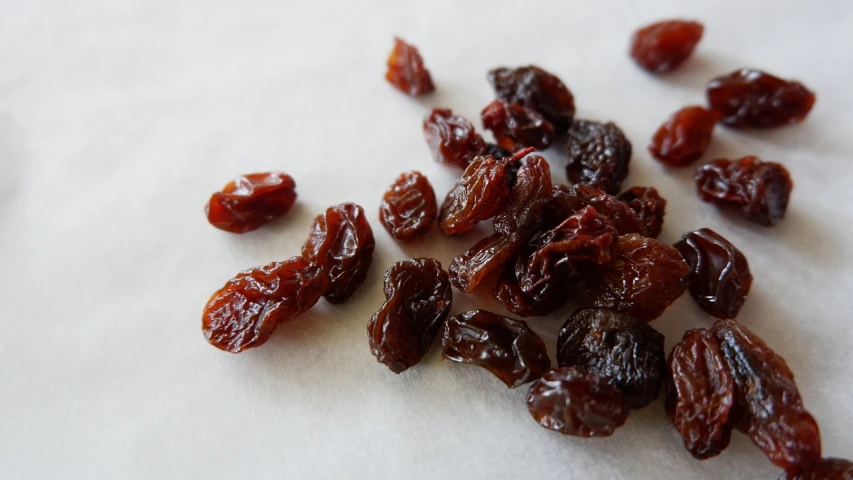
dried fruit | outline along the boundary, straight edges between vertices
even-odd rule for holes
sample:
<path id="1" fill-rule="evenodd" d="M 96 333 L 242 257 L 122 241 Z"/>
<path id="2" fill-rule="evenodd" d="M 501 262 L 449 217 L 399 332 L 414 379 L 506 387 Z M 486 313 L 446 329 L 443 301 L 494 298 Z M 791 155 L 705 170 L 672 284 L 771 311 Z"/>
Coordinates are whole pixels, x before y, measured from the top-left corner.
<path id="1" fill-rule="evenodd" d="M 498 98 L 508 103 L 516 103 L 536 111 L 551 123 L 557 136 L 567 131 L 571 124 L 575 113 L 574 99 L 571 93 L 558 77 L 536 66 L 527 66 L 512 69 L 503 67 L 490 70 L 487 77 Z"/>
<path id="2" fill-rule="evenodd" d="M 735 161 L 721 159 L 715 160 L 698 168 L 695 175 L 699 199 L 721 206 L 740 208 L 742 215 L 748 219 L 765 226 L 772 226 L 778 224 L 784 218 L 793 185 L 790 175 L 785 167 L 775 162 L 764 162 L 754 156 L 747 156 Z"/>
<path id="3" fill-rule="evenodd" d="M 330 277 L 330 285 L 324 296 L 329 303 L 336 304 L 344 303 L 357 290 L 364 280 L 371 264 L 375 242 L 373 234 L 362 207 L 353 203 L 344 203 L 329 208 L 322 214 L 315 218 L 307 239 L 302 248 L 302 255 L 306 260 L 319 264 Z"/>
<path id="4" fill-rule="evenodd" d="M 597 307 L 610 308 L 632 315 L 641 321 L 648 322 L 660 316 L 666 308 L 686 291 L 689 268 L 676 249 L 652 239 L 636 234 L 619 236 L 617 257 L 613 262 L 601 266 L 595 270 L 587 284 L 588 293 Z"/>
<path id="5" fill-rule="evenodd" d="M 279 172 L 270 172 L 244 175 L 230 182 L 219 192 L 213 193 L 205 208 L 205 213 L 212 226 L 233 233 L 242 233 L 254 230 L 285 214 L 290 210 L 296 199 L 295 182 L 290 176 Z"/>
<path id="6" fill-rule="evenodd" d="M 505 149 L 511 151 L 526 147 L 533 147 L 540 150 L 548 148 L 554 139 L 554 128 L 545 118 L 534 110 L 515 103 L 509 103 L 499 100 L 495 100 L 483 109 L 481 113 L 481 118 L 485 129 L 492 131 L 495 138 L 500 146 Z"/>
<path id="7" fill-rule="evenodd" d="M 624 394 L 629 408 L 642 408 L 657 398 L 663 381 L 665 367 L 664 336 L 654 329 L 631 316 L 610 309 L 588 308 L 575 311 L 564 324 L 558 336 L 557 360 L 560 366 L 575 366 L 608 380 Z"/>
<path id="8" fill-rule="evenodd" d="M 781 475 L 778 480 L 853 480 L 853 462 L 845 459 L 835 458 L 824 458 L 814 466 L 804 470 L 795 472 L 786 472 Z"/>
<path id="9" fill-rule="evenodd" d="M 545 284 L 543 288 L 529 294 L 524 292 L 519 285 L 515 270 L 515 264 L 511 262 L 506 265 L 497 283 L 493 293 L 494 297 L 504 305 L 506 309 L 515 314 L 525 317 L 546 315 L 561 307 L 573 293 L 573 285 L 566 281 L 561 280 Z"/>
<path id="10" fill-rule="evenodd" d="M 329 279 L 319 266 L 300 257 L 294 257 L 282 262 L 276 262 L 240 272 L 215 293 L 211 297 L 204 309 L 202 319 L 202 328 L 205 338 L 214 346 L 222 350 L 234 353 L 259 346 L 267 341 L 277 326 L 307 311 L 318 301 L 329 285 Z"/>
<path id="11" fill-rule="evenodd" d="M 516 180 L 505 208 L 494 218 L 494 227 L 496 232 L 508 236 L 515 235 L 529 238 L 541 220 L 542 213 L 545 206 L 550 200 L 552 187 L 550 168 L 547 162 L 543 157 L 536 155 L 531 155 L 524 160 L 516 175 Z M 519 158 L 525 151 L 517 152 L 513 158 Z"/>
<path id="12" fill-rule="evenodd" d="M 409 242 L 429 232 L 437 216 L 437 204 L 434 190 L 426 177 L 418 171 L 411 171 L 400 175 L 386 192 L 380 204 L 379 217 L 381 222 L 387 231 L 396 239 L 403 242 Z"/>
<path id="13" fill-rule="evenodd" d="M 451 284 L 464 293 L 470 293 L 488 276 L 499 271 L 506 263 L 516 255 L 527 239 L 517 235 L 506 236 L 496 233 L 482 239 L 463 254 L 454 258 L 449 267 L 449 273 Z"/>
<path id="14" fill-rule="evenodd" d="M 666 408 L 668 416 L 683 439 L 685 447 L 696 459 L 706 459 L 718 455 L 728 446 L 736 418 L 732 411 L 735 404 L 735 385 L 716 338 L 711 332 L 705 329 L 694 329 L 686 332 L 680 343 L 675 346 L 669 358 L 666 380 Z"/>
<path id="15" fill-rule="evenodd" d="M 440 327 L 447 317 L 452 303 L 452 292 L 447 274 L 438 261 L 428 258 L 420 258 L 397 262 L 387 271 L 384 278 L 384 288 L 386 300 L 378 312 L 373 315 L 367 326 L 370 348 L 373 355 L 395 373 L 399 373 L 419 363 L 428 350 Z"/>
<path id="16" fill-rule="evenodd" d="M 619 192 L 622 182 L 627 176 L 629 172 L 629 164 L 632 153 L 632 146 L 621 130 L 613 122 L 603 123 L 585 120 L 576 120 L 568 132 L 566 148 L 569 159 L 566 169 L 569 182 L 573 184 L 584 184 L 603 190 L 608 193 L 615 194 Z"/>
<path id="17" fill-rule="evenodd" d="M 669 167 L 678 167 L 690 165 L 702 157 L 711 141 L 714 128 L 720 117 L 718 113 L 706 109 L 700 106 L 689 106 L 681 109 L 676 112 L 656 131 L 648 148 L 653 157 Z"/>
<path id="18" fill-rule="evenodd" d="M 442 331 L 442 346 L 443 356 L 449 360 L 477 365 L 489 370 L 511 389 L 539 378 L 551 365 L 544 342 L 525 322 L 498 315 L 484 310 L 474 310 L 451 317 L 444 325 Z"/>
<path id="19" fill-rule="evenodd" d="M 416 47 L 406 43 L 398 38 L 394 38 L 395 45 L 387 61 L 388 69 L 385 76 L 386 80 L 399 90 L 411 96 L 416 96 L 428 93 L 435 90 L 429 71 L 425 68 L 423 60 Z"/>
<path id="20" fill-rule="evenodd" d="M 474 158 L 486 152 L 486 144 L 482 137 L 476 132 L 473 124 L 463 117 L 453 114 L 450 109 L 433 109 L 425 118 L 423 122 L 423 133 L 436 162 L 456 165 L 464 169 L 472 162 Z"/>
<path id="21" fill-rule="evenodd" d="M 753 280 L 747 260 L 743 253 L 723 237 L 710 229 L 704 228 L 696 231 L 685 233 L 675 247 L 681 254 L 690 268 L 689 283 L 689 290 L 694 299 L 703 310 L 718 318 L 735 318 L 744 302 Z"/>
<path id="22" fill-rule="evenodd" d="M 702 37 L 704 28 L 702 24 L 694 21 L 678 20 L 667 20 L 648 25 L 638 30 L 632 37 L 630 55 L 644 69 L 653 73 L 661 73 L 673 70 L 685 61 L 691 54 Z"/>
<path id="23" fill-rule="evenodd" d="M 558 185 L 553 188 L 550 199 L 544 213 L 546 223 L 554 225 L 585 206 L 593 206 L 598 213 L 606 217 L 621 235 L 632 233 L 640 233 L 646 236 L 653 236 L 653 233 L 631 206 L 600 190 L 583 184 L 570 186 Z"/>
<path id="24" fill-rule="evenodd" d="M 443 233 L 450 235 L 460 234 L 469 231 L 480 221 L 490 218 L 503 209 L 509 199 L 510 189 L 509 162 L 505 160 L 498 160 L 493 157 L 488 156 L 476 158 L 466 169 L 461 179 L 448 193 L 441 207 L 439 219 L 439 224 Z"/>
<path id="25" fill-rule="evenodd" d="M 634 187 L 618 195 L 617 199 L 626 204 L 634 211 L 646 227 L 641 233 L 645 236 L 652 238 L 657 238 L 661 232 L 665 214 L 666 200 L 660 196 L 656 189 L 652 187 Z"/>
<path id="26" fill-rule="evenodd" d="M 527 397 L 528 409 L 535 420 L 545 428 L 569 435 L 584 437 L 603 437 L 610 436 L 616 428 L 625 423 L 629 412 L 624 396 L 605 380 L 575 367 L 560 367 L 548 371 L 530 387 Z"/>
<path id="27" fill-rule="evenodd" d="M 808 115 L 816 99 L 815 94 L 797 81 L 787 81 L 758 70 L 745 68 L 713 79 L 708 83 L 707 94 L 710 108 L 720 114 L 722 124 L 733 127 L 770 128 L 801 122 Z"/>

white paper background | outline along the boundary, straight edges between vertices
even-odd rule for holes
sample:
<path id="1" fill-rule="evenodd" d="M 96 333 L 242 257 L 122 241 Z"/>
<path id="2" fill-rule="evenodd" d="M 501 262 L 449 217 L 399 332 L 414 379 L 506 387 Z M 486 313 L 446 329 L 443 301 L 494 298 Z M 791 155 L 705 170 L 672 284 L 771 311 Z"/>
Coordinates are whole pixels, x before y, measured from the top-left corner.
<path id="1" fill-rule="evenodd" d="M 729 450 L 715 460 L 696 462 L 686 453 L 658 403 L 638 412 L 610 439 L 582 440 L 548 432 L 531 421 L 523 402 L 526 388 L 509 391 L 485 370 L 443 362 L 435 347 L 422 364 L 397 377 L 375 361 L 367 347 L 365 323 L 382 302 L 381 275 L 395 260 L 434 255 L 445 265 L 486 231 L 451 240 L 434 233 L 409 247 L 393 243 L 375 218 L 380 194 L 402 170 L 421 169 L 442 197 L 460 172 L 432 162 L 420 132 L 420 120 L 430 106 L 447 106 L 473 119 L 492 96 L 484 77 L 488 67 L 534 63 L 558 74 L 575 93 L 579 117 L 617 121 L 633 142 L 635 153 L 627 185 L 655 185 L 670 202 L 662 240 L 673 243 L 683 231 L 709 226 L 733 241 L 748 257 L 756 280 L 740 319 L 788 359 L 808 405 L 821 424 L 825 455 L 851 456 L 853 421 L 850 373 L 853 210 L 851 148 L 853 3 L 842 1 L 582 2 L 338 1 L 334 2 L 134 1 L 45 2 L 0 1 L 0 475 L 5 478 L 642 478 L 773 479 L 779 473 L 745 437 L 736 435 Z M 771 131 L 743 133 L 718 128 L 709 157 L 754 154 L 786 164 L 797 183 L 786 221 L 765 230 L 696 200 L 689 169 L 667 173 L 644 150 L 654 129 L 679 106 L 704 102 L 703 85 L 711 76 L 750 65 L 803 81 L 819 94 L 816 107 L 803 125 Z M 266 346 L 235 356 L 218 351 L 203 341 L 198 320 L 207 297 L 238 270 L 297 254 L 314 214 L 341 201 L 356 201 L 368 210 L 378 241 L 372 270 L 362 289 L 348 304 L 334 308 L 323 301 L 303 317 L 280 328 Z M 209 194 L 239 173 L 283 169 L 298 181 L 299 202 L 286 218 L 256 232 L 235 236 L 208 226 L 201 210 Z M 626 55 L 628 36 L 639 25 L 671 15 L 698 18 L 707 28 L 696 55 L 678 72 L 659 79 L 639 71 Z M 395 33 L 419 46 L 440 91 L 419 101 L 403 96 L 383 82 L 384 62 Z M 687 295 L 652 324 L 667 335 L 669 349 L 688 327 L 711 324 Z M 551 347 L 570 306 L 552 317 L 530 321 Z M 486 291 L 478 298 L 456 295 L 454 314 L 477 306 L 499 309 Z M 556 181 L 565 182 L 560 156 L 548 151 Z"/>

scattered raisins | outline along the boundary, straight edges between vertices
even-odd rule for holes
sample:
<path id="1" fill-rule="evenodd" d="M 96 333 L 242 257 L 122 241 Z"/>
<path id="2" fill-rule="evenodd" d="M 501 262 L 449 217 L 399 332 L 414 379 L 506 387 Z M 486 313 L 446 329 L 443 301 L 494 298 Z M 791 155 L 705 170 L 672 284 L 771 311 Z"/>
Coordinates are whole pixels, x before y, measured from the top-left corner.
<path id="1" fill-rule="evenodd" d="M 437 162 L 455 165 L 465 169 L 474 158 L 486 152 L 486 145 L 481 135 L 476 132 L 473 124 L 462 116 L 454 115 L 450 109 L 433 109 L 425 118 L 423 122 L 423 132 L 428 145 L 434 157 Z"/>
<path id="2" fill-rule="evenodd" d="M 503 209 L 509 199 L 510 189 L 509 162 L 488 156 L 477 158 L 467 167 L 460 180 L 447 195 L 441 207 L 439 219 L 440 229 L 447 235 L 454 235 L 468 232 L 480 221 L 490 218 Z"/>
<path id="3" fill-rule="evenodd" d="M 585 206 L 593 206 L 598 213 L 605 216 L 621 235 L 632 233 L 640 233 L 646 236 L 653 236 L 654 232 L 649 230 L 644 221 L 629 205 L 598 189 L 581 184 L 569 187 L 562 185 L 554 186 L 550 199 L 544 213 L 546 223 L 553 225 L 559 222 Z"/>
<path id="4" fill-rule="evenodd" d="M 585 184 L 603 190 L 608 193 L 615 194 L 619 192 L 622 182 L 628 175 L 632 149 L 631 144 L 622 131 L 613 122 L 603 123 L 585 120 L 576 120 L 568 132 L 566 147 L 569 160 L 566 169 L 569 182 L 573 184 Z"/>
<path id="5" fill-rule="evenodd" d="M 416 47 L 405 42 L 399 38 L 395 38 L 394 48 L 388 58 L 387 63 L 388 69 L 385 76 L 386 80 L 399 90 L 411 96 L 416 96 L 428 93 L 435 90 L 429 71 L 425 68 L 423 60 Z"/>
<path id="6" fill-rule="evenodd" d="M 814 466 L 804 470 L 795 472 L 786 472 L 781 475 L 778 480 L 853 480 L 853 462 L 845 459 L 835 458 L 824 458 Z"/>
<path id="7" fill-rule="evenodd" d="M 694 21 L 678 20 L 667 20 L 648 25 L 636 31 L 632 39 L 630 53 L 633 59 L 644 69 L 653 73 L 661 73 L 673 70 L 685 61 L 691 54 L 702 37 L 704 28 L 702 24 Z"/>
<path id="8" fill-rule="evenodd" d="M 483 109 L 481 113 L 481 118 L 485 129 L 492 131 L 495 138 L 500 146 L 505 149 L 511 151 L 526 147 L 533 147 L 540 150 L 548 149 L 554 138 L 554 128 L 545 118 L 534 110 L 515 103 L 509 103 L 499 100 L 495 100 Z"/>
<path id="9" fill-rule="evenodd" d="M 689 106 L 681 109 L 674 113 L 666 122 L 661 125 L 654 135 L 648 149 L 652 156 L 662 163 L 670 167 L 680 167 L 690 165 L 702 157 L 711 141 L 714 128 L 720 117 L 718 113 L 699 106 Z"/>
<path id="10" fill-rule="evenodd" d="M 812 108 L 816 99 L 815 94 L 797 81 L 787 81 L 758 70 L 745 68 L 713 79 L 708 83 L 707 94 L 710 108 L 721 115 L 721 123 L 731 127 L 770 128 L 802 122 Z"/>
<path id="11" fill-rule="evenodd" d="M 652 238 L 656 238 L 661 234 L 667 201 L 661 197 L 656 189 L 652 187 L 641 187 L 637 186 L 630 189 L 618 195 L 617 200 L 625 203 L 634 211 L 646 227 L 641 233 L 645 236 Z"/>
<path id="12" fill-rule="evenodd" d="M 409 242 L 429 232 L 437 216 L 437 204 L 434 191 L 428 179 L 418 171 L 411 171 L 400 175 L 386 192 L 380 204 L 379 217 L 382 224 L 392 237 L 401 242 Z"/>
<path id="13" fill-rule="evenodd" d="M 454 258 L 449 267 L 449 273 L 451 284 L 464 293 L 470 293 L 491 274 L 499 272 L 502 267 L 516 255 L 527 239 L 518 235 L 505 236 L 497 232 L 484 238 L 478 242 L 465 253 Z"/>
<path id="14" fill-rule="evenodd" d="M 558 77 L 536 66 L 517 67 L 516 69 L 503 67 L 490 70 L 487 77 L 498 98 L 508 103 L 516 103 L 536 111 L 551 123 L 557 135 L 565 133 L 572 123 L 575 111 L 573 95 Z"/>
<path id="15" fill-rule="evenodd" d="M 513 235 L 528 237 L 532 235 L 536 227 L 541 221 L 543 209 L 550 199 L 552 186 L 550 168 L 547 162 L 542 156 L 532 155 L 525 159 L 517 173 L 515 182 L 505 208 L 494 219 L 494 227 L 496 232 L 509 236 Z M 523 151 L 518 153 L 512 158 L 517 158 Z"/>
<path id="16" fill-rule="evenodd" d="M 205 213 L 212 226 L 233 233 L 242 233 L 254 230 L 285 214 L 290 210 L 296 199 L 295 182 L 290 176 L 279 172 L 246 174 L 230 182 L 219 192 L 214 193 L 205 207 Z"/>

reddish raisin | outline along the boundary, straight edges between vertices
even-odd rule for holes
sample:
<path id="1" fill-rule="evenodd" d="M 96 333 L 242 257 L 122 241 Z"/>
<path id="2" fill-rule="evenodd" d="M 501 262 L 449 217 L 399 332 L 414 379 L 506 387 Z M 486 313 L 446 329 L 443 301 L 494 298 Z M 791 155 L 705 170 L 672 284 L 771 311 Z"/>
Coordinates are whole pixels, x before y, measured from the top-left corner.
<path id="1" fill-rule="evenodd" d="M 575 113 L 574 99 L 571 93 L 558 77 L 536 66 L 528 66 L 511 69 L 503 67 L 494 69 L 489 72 L 487 77 L 498 98 L 508 103 L 516 103 L 536 111 L 551 123 L 557 135 L 567 131 L 571 124 Z"/>
<path id="2" fill-rule="evenodd" d="M 442 232 L 448 235 L 460 234 L 469 231 L 480 221 L 490 218 L 503 209 L 509 199 L 510 189 L 509 162 L 488 156 L 476 158 L 466 169 L 461 179 L 447 195 L 441 207 L 439 220 Z"/>
<path id="3" fill-rule="evenodd" d="M 399 90 L 411 96 L 416 96 L 431 92 L 435 90 L 429 71 L 425 68 L 423 60 L 416 47 L 406 43 L 399 38 L 395 38 L 395 45 L 387 61 L 388 70 L 385 76 L 386 80 Z"/>
<path id="4" fill-rule="evenodd" d="M 540 223 L 544 207 L 550 201 L 552 184 L 549 165 L 543 157 L 536 155 L 531 155 L 525 159 L 518 171 L 508 202 L 502 212 L 495 216 L 494 225 L 496 232 L 505 235 L 517 235 L 528 237 L 532 235 L 536 226 Z M 524 152 L 518 152 L 514 159 Z"/>
<path id="5" fill-rule="evenodd" d="M 606 217 L 621 235 L 632 233 L 640 233 L 646 236 L 652 236 L 654 232 L 649 230 L 644 221 L 629 205 L 602 191 L 586 185 L 580 184 L 569 187 L 559 185 L 554 187 L 544 215 L 547 224 L 556 224 L 585 206 L 593 206 L 598 213 Z"/>
<path id="6" fill-rule="evenodd" d="M 639 65 L 646 70 L 653 73 L 661 73 L 673 70 L 685 61 L 691 54 L 702 37 L 704 28 L 702 24 L 694 21 L 676 20 L 668 20 L 645 26 L 637 31 L 632 38 L 630 54 Z"/>
<path id="7" fill-rule="evenodd" d="M 494 233 L 478 242 L 465 253 L 454 258 L 449 267 L 450 282 L 463 293 L 470 293 L 484 280 L 491 274 L 499 272 L 504 265 L 515 256 L 523 245 L 526 239 L 517 235 L 505 236 L 498 233 Z"/>
<path id="8" fill-rule="evenodd" d="M 302 255 L 308 260 L 319 264 L 329 276 L 331 284 L 324 296 L 329 303 L 336 304 L 344 303 L 357 290 L 364 280 L 371 264 L 375 242 L 373 234 L 362 207 L 353 203 L 345 203 L 328 208 L 325 213 L 316 217 L 312 225 L 308 238 L 302 248 Z"/>
<path id="9" fill-rule="evenodd" d="M 296 199 L 295 182 L 290 176 L 279 172 L 247 174 L 230 182 L 219 192 L 214 193 L 205 207 L 205 213 L 210 223 L 217 228 L 233 233 L 242 233 L 254 230 L 285 214 L 290 210 Z"/>
<path id="10" fill-rule="evenodd" d="M 714 128 L 719 118 L 719 114 L 699 106 L 690 106 L 681 109 L 675 113 L 656 131 L 648 148 L 653 157 L 669 167 L 682 167 L 693 163 L 702 157 L 711 141 Z"/>
<path id="11" fill-rule="evenodd" d="M 661 234 L 667 201 L 660 196 L 656 189 L 652 187 L 634 187 L 618 195 L 617 199 L 626 204 L 634 211 L 646 227 L 641 233 L 646 237 L 656 238 Z"/>
<path id="12" fill-rule="evenodd" d="M 473 124 L 463 117 L 453 114 L 450 109 L 433 109 L 425 118 L 423 122 L 423 132 L 428 145 L 436 161 L 455 165 L 465 169 L 476 156 L 483 155 L 486 151 L 486 144 L 482 137 L 476 132 Z"/>
<path id="13" fill-rule="evenodd" d="M 853 480 L 853 462 L 845 459 L 835 458 L 824 458 L 814 466 L 801 471 L 796 471 L 786 472 L 781 475 L 778 480 Z"/>
<path id="14" fill-rule="evenodd" d="M 744 217 L 763 226 L 773 226 L 781 222 L 785 215 L 793 185 L 790 175 L 785 167 L 775 162 L 764 162 L 754 156 L 747 156 L 735 161 L 721 159 L 715 160 L 698 168 L 695 177 L 699 198 L 707 202 L 712 202 L 719 206 L 739 208 Z"/>
<path id="15" fill-rule="evenodd" d="M 720 114 L 722 124 L 733 127 L 770 128 L 801 122 L 807 116 L 814 104 L 816 98 L 814 93 L 798 82 L 784 80 L 756 69 L 742 69 L 723 76 L 715 78 L 708 84 L 707 93 L 710 108 Z"/>
<path id="16" fill-rule="evenodd" d="M 569 435 L 584 437 L 603 437 L 610 436 L 614 430 L 626 421 L 629 411 L 624 397 L 620 391 L 612 386 L 605 380 L 575 367 L 560 367 L 548 371 L 530 387 L 527 397 L 528 409 L 535 420 L 545 428 Z"/>
<path id="17" fill-rule="evenodd" d="M 418 171 L 412 171 L 400 175 L 384 195 L 380 207 L 379 219 L 388 232 L 396 239 L 403 242 L 409 242 L 429 232 L 437 216 L 437 204 L 434 190 L 426 177 Z"/>
<path id="18" fill-rule="evenodd" d="M 566 169 L 569 182 L 573 184 L 584 184 L 603 190 L 608 193 L 615 194 L 619 192 L 622 182 L 627 176 L 629 172 L 629 164 L 632 153 L 632 146 L 621 130 L 612 122 L 605 123 L 583 120 L 576 120 L 568 132 L 566 148 L 569 159 Z"/>
<path id="19" fill-rule="evenodd" d="M 492 131 L 495 138 L 500 146 L 505 149 L 511 151 L 526 147 L 533 147 L 540 150 L 548 149 L 554 138 L 554 128 L 545 118 L 534 110 L 515 103 L 509 103 L 499 100 L 495 100 L 481 111 L 481 118 L 485 129 Z"/>

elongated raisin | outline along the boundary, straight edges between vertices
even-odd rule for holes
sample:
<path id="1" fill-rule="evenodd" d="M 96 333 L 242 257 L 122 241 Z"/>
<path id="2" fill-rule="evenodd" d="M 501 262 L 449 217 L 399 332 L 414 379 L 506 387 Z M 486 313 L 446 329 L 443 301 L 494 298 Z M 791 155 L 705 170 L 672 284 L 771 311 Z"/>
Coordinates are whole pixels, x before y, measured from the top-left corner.
<path id="1" fill-rule="evenodd" d="M 531 147 L 541 150 L 548 148 L 554 139 L 554 128 L 545 118 L 534 110 L 515 103 L 509 103 L 499 100 L 495 100 L 483 109 L 481 113 L 481 118 L 485 129 L 492 131 L 496 140 L 501 147 L 510 151 L 514 151 L 520 148 Z"/>
<path id="2" fill-rule="evenodd" d="M 721 115 L 721 123 L 731 127 L 770 128 L 802 122 L 812 108 L 816 99 L 815 94 L 797 81 L 787 81 L 758 70 L 745 68 L 713 79 L 708 83 L 707 94 L 710 107 Z"/>
<path id="3" fill-rule="evenodd" d="M 778 480 L 853 480 L 853 462 L 845 459 L 835 458 L 825 458 L 812 467 L 802 470 L 786 472 L 781 475 Z"/>
<path id="4" fill-rule="evenodd" d="M 656 131 L 648 148 L 653 157 L 662 163 L 670 167 L 677 167 L 686 166 L 693 163 L 702 157 L 711 141 L 714 128 L 720 117 L 718 113 L 699 106 L 689 106 L 681 109 L 675 113 Z"/>
<path id="5" fill-rule="evenodd" d="M 411 96 L 416 96 L 428 93 L 435 90 L 429 71 L 425 68 L 423 60 L 416 47 L 405 42 L 399 38 L 394 38 L 394 48 L 388 58 L 387 63 L 388 69 L 385 76 L 386 80 L 399 90 Z"/>
<path id="6" fill-rule="evenodd" d="M 423 133 L 436 162 L 450 164 L 465 168 L 478 156 L 486 153 L 486 144 L 482 137 L 476 132 L 473 124 L 462 116 L 454 115 L 450 109 L 433 109 L 425 118 L 423 122 Z"/>
<path id="7" fill-rule="evenodd" d="M 437 217 L 437 204 L 434 191 L 428 179 L 418 171 L 412 171 L 400 175 L 386 192 L 380 204 L 379 217 L 381 222 L 387 231 L 396 239 L 403 242 L 409 242 L 429 232 Z"/>
<path id="8" fill-rule="evenodd" d="M 518 171 L 515 184 L 512 189 L 508 202 L 502 212 L 496 215 L 494 219 L 494 227 L 496 232 L 505 235 L 518 235 L 524 237 L 530 237 L 541 220 L 543 209 L 550 199 L 552 186 L 550 168 L 547 162 L 543 157 L 536 155 L 530 155 L 525 159 Z M 516 154 L 516 159 L 523 151 Z"/>
<path id="9" fill-rule="evenodd" d="M 465 253 L 454 258 L 449 267 L 450 283 L 464 293 L 470 293 L 490 275 L 499 272 L 503 266 L 516 255 L 527 239 L 517 235 L 506 236 L 496 233 L 480 240 Z"/>
<path id="10" fill-rule="evenodd" d="M 629 172 L 629 164 L 632 153 L 632 146 L 622 131 L 613 122 L 603 123 L 585 120 L 576 120 L 568 132 L 566 148 L 569 159 L 566 169 L 568 179 L 571 184 L 584 184 L 603 190 L 608 193 L 615 194 L 619 192 L 622 182 L 627 176 Z"/>
<path id="11" fill-rule="evenodd" d="M 447 235 L 454 235 L 468 232 L 480 221 L 490 218 L 502 210 L 509 200 L 510 192 L 510 185 L 509 162 L 505 160 L 498 160 L 490 156 L 477 158 L 467 167 L 460 180 L 448 193 L 441 207 L 439 219 L 441 230 Z"/>
<path id="12" fill-rule="evenodd" d="M 646 228 L 641 233 L 645 236 L 652 238 L 656 238 L 661 234 L 667 201 L 661 197 L 656 189 L 652 187 L 634 187 L 618 195 L 617 199 L 630 207 L 644 224 Z"/>
<path id="13" fill-rule="evenodd" d="M 219 192 L 213 193 L 205 208 L 205 213 L 210 223 L 217 228 L 233 233 L 242 233 L 254 230 L 287 213 L 293 205 L 297 197 L 294 180 L 288 175 L 278 172 L 246 174 L 230 182 Z"/>
<path id="14" fill-rule="evenodd" d="M 509 103 L 516 103 L 539 112 L 552 124 L 557 135 L 565 133 L 572 123 L 575 111 L 574 98 L 568 89 L 558 77 L 538 67 L 532 66 L 513 68 L 500 67 L 489 71 L 487 78 L 499 99 Z"/>
<path id="15" fill-rule="evenodd" d="M 678 20 L 667 20 L 645 26 L 637 31 L 632 38 L 630 53 L 634 60 L 644 69 L 653 73 L 661 73 L 673 70 L 684 62 L 691 54 L 702 37 L 704 28 L 702 24 L 694 21 Z"/>
<path id="16" fill-rule="evenodd" d="M 575 212 L 586 206 L 593 206 L 598 213 L 606 217 L 621 235 L 637 233 L 652 237 L 653 233 L 631 206 L 596 188 L 581 184 L 577 184 L 569 187 L 561 185 L 554 186 L 547 207 L 543 213 L 547 224 L 554 225 L 560 222 Z"/>

